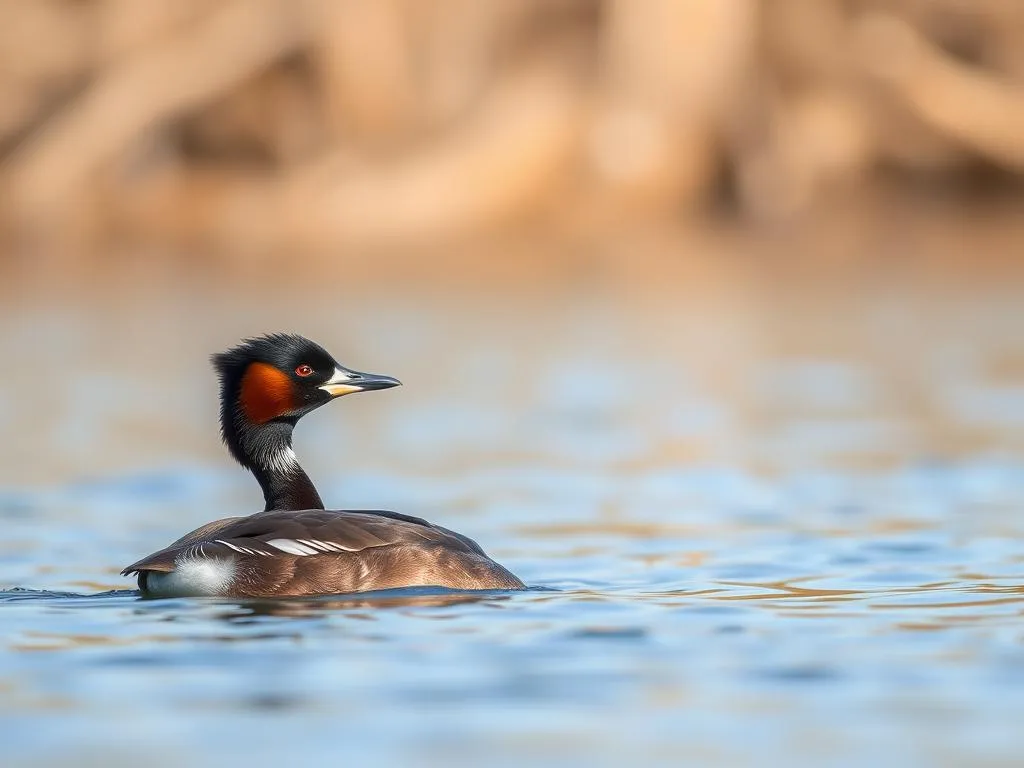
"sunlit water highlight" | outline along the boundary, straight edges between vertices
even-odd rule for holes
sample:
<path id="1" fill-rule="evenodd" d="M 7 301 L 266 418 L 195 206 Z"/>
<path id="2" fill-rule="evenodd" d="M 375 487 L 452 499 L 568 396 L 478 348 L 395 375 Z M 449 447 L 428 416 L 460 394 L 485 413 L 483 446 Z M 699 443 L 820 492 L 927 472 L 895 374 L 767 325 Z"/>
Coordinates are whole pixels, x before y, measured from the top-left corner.
<path id="1" fill-rule="evenodd" d="M 1024 451 L 1024 333 L 1024 296 L 897 299 L 884 293 L 863 304 L 792 307 L 759 295 L 734 303 L 680 307 L 666 298 L 636 299 L 589 291 L 480 304 L 469 300 L 315 303 L 301 328 L 281 310 L 217 308 L 177 296 L 109 313 L 77 307 L 13 312 L 0 335 L 4 360 L 18 360 L 0 389 L 5 487 L 0 492 L 0 622 L 0 731 L 5 765 L 424 764 L 554 765 L 749 764 L 1011 765 L 1024 755 Z M 422 515 L 471 535 L 534 588 L 524 593 L 461 594 L 425 589 L 311 600 L 140 600 L 118 569 L 208 519 L 255 508 L 255 484 L 228 463 L 216 443 L 212 381 L 203 356 L 239 334 L 278 327 L 307 331 L 354 365 L 399 375 L 407 387 L 334 405 L 300 426 L 297 449 L 329 501 L 352 507 L 386 507 Z M 142 328 L 110 335 L 129 316 Z"/>

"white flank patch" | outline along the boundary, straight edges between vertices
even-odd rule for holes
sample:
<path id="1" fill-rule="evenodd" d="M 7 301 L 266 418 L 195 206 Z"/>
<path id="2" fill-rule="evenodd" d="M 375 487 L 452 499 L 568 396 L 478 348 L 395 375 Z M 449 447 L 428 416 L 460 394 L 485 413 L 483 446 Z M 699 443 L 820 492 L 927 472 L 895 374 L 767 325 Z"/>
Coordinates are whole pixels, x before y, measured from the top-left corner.
<path id="1" fill-rule="evenodd" d="M 323 553 L 351 552 L 360 551 L 356 548 L 347 547 L 337 543 L 311 539 L 275 539 L 266 543 L 287 553 L 299 556 L 305 556 Z"/>
<path id="2" fill-rule="evenodd" d="M 359 548 L 347 547 L 336 542 L 327 542 L 320 540 L 302 540 L 325 551 L 334 552 L 338 552 L 347 551 L 352 552 L 359 551 Z"/>
<path id="3" fill-rule="evenodd" d="M 205 558 L 188 558 L 177 562 L 175 570 L 168 573 L 150 572 L 147 577 L 147 593 L 152 596 L 164 597 L 215 596 L 223 594 L 233 581 L 236 569 L 233 560 Z"/>
<path id="4" fill-rule="evenodd" d="M 318 550 L 315 548 L 292 539 L 286 539 L 282 538 L 268 541 L 267 544 L 287 553 L 298 556 L 305 556 L 318 554 Z"/>
<path id="5" fill-rule="evenodd" d="M 271 553 L 241 546 L 226 540 L 220 540 L 218 539 L 213 542 L 222 544 L 239 553 L 264 556 L 271 556 Z"/>

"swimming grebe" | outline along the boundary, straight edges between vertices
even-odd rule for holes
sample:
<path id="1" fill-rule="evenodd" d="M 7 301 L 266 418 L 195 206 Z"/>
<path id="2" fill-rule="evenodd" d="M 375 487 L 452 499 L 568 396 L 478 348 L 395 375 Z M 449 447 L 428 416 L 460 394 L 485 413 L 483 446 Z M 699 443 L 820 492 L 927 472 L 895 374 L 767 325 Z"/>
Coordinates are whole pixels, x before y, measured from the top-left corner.
<path id="1" fill-rule="evenodd" d="M 394 512 L 325 510 L 318 492 L 298 462 L 291 445 L 293 428 L 301 417 L 332 400 L 350 393 L 390 388 L 401 383 L 392 377 L 356 372 L 339 365 L 321 346 L 298 335 L 275 334 L 249 340 L 211 358 L 221 382 L 221 428 L 224 441 L 234 458 L 255 475 L 264 493 L 265 510 L 247 517 L 232 517 L 206 524 L 159 551 L 125 568 L 122 575 L 138 574 L 139 589 L 147 596 L 275 597 L 349 593 L 410 586 L 436 586 L 470 590 L 526 588 L 518 578 L 489 558 L 473 540 L 424 520 Z"/>

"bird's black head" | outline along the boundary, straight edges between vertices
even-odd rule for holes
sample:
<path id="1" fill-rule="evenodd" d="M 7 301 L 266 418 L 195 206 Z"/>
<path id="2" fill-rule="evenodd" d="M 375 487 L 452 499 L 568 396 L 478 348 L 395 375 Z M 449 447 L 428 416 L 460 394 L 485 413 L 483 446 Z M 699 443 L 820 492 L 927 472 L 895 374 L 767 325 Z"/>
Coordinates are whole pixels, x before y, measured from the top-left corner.
<path id="1" fill-rule="evenodd" d="M 323 502 L 312 483 L 299 465 L 291 446 L 292 431 L 297 421 L 305 414 L 337 397 L 355 392 L 389 388 L 400 384 L 395 378 L 357 372 L 343 367 L 320 346 L 300 336 L 287 334 L 273 334 L 248 340 L 211 358 L 221 382 L 221 425 L 223 438 L 232 456 L 255 474 L 263 491 L 267 510 L 323 509 Z"/>
<path id="2" fill-rule="evenodd" d="M 275 421 L 283 421 L 293 424 L 305 414 L 337 397 L 356 392 L 390 388 L 401 384 L 398 380 L 391 377 L 354 371 L 343 367 L 321 346 L 301 336 L 290 334 L 271 334 L 246 340 L 227 351 L 213 355 L 211 359 L 221 381 L 222 414 L 235 424 L 239 418 L 249 425 L 257 425 Z"/>

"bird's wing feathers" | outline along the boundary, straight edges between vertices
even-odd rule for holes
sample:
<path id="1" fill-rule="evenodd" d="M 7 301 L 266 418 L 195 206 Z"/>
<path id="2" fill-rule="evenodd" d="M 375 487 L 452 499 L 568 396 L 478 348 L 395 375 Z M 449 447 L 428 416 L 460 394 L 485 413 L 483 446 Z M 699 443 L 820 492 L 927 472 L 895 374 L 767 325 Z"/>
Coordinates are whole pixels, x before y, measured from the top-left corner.
<path id="1" fill-rule="evenodd" d="M 404 544 L 419 546 L 439 545 L 483 555 L 479 546 L 469 538 L 414 517 L 386 511 L 353 511 L 305 510 L 301 511 L 269 511 L 242 518 L 230 518 L 210 523 L 188 534 L 169 546 L 131 565 L 123 571 L 124 575 L 145 571 L 173 572 L 178 557 L 254 556 L 271 558 L 288 556 L 307 557 L 319 555 L 353 553 L 373 548 Z"/>

